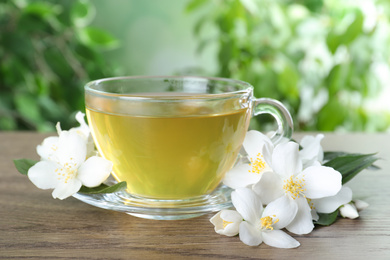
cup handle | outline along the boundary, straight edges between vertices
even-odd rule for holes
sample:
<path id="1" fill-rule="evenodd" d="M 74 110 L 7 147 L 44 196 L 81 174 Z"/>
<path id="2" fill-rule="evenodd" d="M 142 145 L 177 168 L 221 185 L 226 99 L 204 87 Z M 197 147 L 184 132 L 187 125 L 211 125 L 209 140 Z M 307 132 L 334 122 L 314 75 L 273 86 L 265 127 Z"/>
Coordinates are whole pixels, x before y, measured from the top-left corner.
<path id="1" fill-rule="evenodd" d="M 280 102 L 276 100 L 268 98 L 260 98 L 254 99 L 253 108 L 253 117 L 262 114 L 269 114 L 273 116 L 277 122 L 277 129 L 271 137 L 272 143 L 276 144 L 282 141 L 283 138 L 287 138 L 290 139 L 292 135 L 293 131 L 293 121 L 291 116 L 289 112 L 285 106 Z"/>

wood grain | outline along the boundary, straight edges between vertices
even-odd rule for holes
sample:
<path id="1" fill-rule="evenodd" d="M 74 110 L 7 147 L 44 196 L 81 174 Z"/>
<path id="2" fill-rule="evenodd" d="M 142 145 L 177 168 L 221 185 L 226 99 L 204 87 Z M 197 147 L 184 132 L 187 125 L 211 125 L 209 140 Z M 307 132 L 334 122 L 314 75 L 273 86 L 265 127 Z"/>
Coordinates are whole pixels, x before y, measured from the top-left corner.
<path id="1" fill-rule="evenodd" d="M 324 259 L 390 259 L 390 178 L 390 134 L 326 134 L 323 144 L 326 150 L 334 150 L 365 153 L 378 152 L 378 156 L 384 158 L 377 163 L 382 169 L 377 171 L 364 171 L 348 184 L 353 189 L 355 197 L 362 198 L 371 206 L 362 212 L 360 218 L 355 220 L 340 219 L 331 227 L 318 227 L 311 234 L 295 237 L 302 245 L 296 249 L 276 249 L 263 244 L 258 247 L 249 247 L 240 242 L 238 237 L 227 237 L 216 234 L 209 220 L 212 214 L 186 220 L 172 221 L 160 221 L 140 219 L 121 213 L 96 208 L 71 198 L 62 201 L 52 199 L 51 192 L 37 189 L 26 177 L 19 174 L 13 166 L 12 159 L 25 158 L 38 159 L 35 151 L 36 147 L 46 135 L 26 132 L 22 133 L 2 132 L 0 136 L 0 259 L 169 259 Z M 299 140 L 301 133 L 294 136 Z"/>

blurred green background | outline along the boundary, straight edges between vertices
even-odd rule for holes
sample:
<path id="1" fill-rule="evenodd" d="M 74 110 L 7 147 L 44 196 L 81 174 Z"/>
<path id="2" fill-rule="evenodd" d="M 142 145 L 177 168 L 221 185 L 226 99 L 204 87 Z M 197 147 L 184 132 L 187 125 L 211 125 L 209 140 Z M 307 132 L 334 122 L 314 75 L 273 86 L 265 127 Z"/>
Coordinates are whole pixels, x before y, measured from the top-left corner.
<path id="1" fill-rule="evenodd" d="M 210 0 L 140 0 L 70 0 L 66 1 L 34 0 L 0 0 L 0 130 L 24 130 L 53 131 L 56 122 L 60 121 L 64 129 L 75 125 L 74 113 L 84 107 L 83 87 L 88 81 L 104 77 L 131 75 L 194 75 L 227 77 L 249 82 L 254 86 L 256 97 L 271 97 L 279 100 L 287 106 L 293 115 L 296 131 L 390 131 L 390 1 L 386 0 Z M 251 126 L 258 128 L 258 119 L 254 119 Z"/>

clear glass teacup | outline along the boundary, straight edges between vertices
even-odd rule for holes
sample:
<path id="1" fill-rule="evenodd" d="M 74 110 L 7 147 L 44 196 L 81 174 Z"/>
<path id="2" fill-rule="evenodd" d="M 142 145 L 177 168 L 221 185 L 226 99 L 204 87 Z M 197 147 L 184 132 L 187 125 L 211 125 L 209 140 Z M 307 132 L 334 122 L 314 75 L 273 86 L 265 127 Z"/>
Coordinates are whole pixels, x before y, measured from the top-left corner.
<path id="1" fill-rule="evenodd" d="M 230 79 L 182 76 L 146 77 L 122 77 L 102 79 L 90 82 L 85 87 L 86 109 L 88 120 L 95 143 L 100 154 L 114 164 L 112 176 L 118 181 L 126 181 L 128 194 L 141 199 L 152 200 L 156 203 L 169 201 L 169 205 L 174 208 L 176 202 L 196 200 L 210 194 L 217 189 L 225 175 L 235 164 L 252 116 L 264 113 L 272 115 L 279 125 L 271 139 L 276 142 L 283 138 L 290 138 L 292 133 L 292 121 L 288 110 L 278 101 L 265 98 L 254 98 L 253 87 L 248 83 Z"/>

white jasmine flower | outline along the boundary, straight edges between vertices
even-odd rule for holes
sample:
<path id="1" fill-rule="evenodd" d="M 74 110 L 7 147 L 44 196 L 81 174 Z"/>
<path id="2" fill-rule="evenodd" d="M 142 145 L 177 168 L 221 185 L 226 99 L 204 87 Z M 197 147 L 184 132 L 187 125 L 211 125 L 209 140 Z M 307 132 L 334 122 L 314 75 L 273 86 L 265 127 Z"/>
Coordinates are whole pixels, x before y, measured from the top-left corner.
<path id="1" fill-rule="evenodd" d="M 76 113 L 76 120 L 80 123 L 80 127 L 71 128 L 68 132 L 74 132 L 81 136 L 85 141 L 87 145 L 87 158 L 96 154 L 94 143 L 89 127 L 84 120 L 85 114 L 80 111 Z M 58 148 L 58 136 L 52 136 L 44 139 L 44 140 L 41 144 L 37 146 L 37 152 L 40 156 L 42 160 L 49 160 L 52 155 Z M 59 136 L 63 130 L 62 130 L 59 121 L 56 126 L 57 132 Z"/>
<path id="2" fill-rule="evenodd" d="M 85 140 L 80 135 L 75 132 L 61 131 L 56 144 L 56 148 L 47 160 L 40 161 L 29 169 L 28 174 L 29 179 L 39 188 L 44 189 L 54 189 L 52 194 L 53 198 L 65 199 L 78 191 L 82 185 L 89 187 L 94 187 L 100 185 L 109 175 L 112 170 L 112 163 L 100 157 L 92 156 L 86 160 L 87 149 Z"/>
<path id="3" fill-rule="evenodd" d="M 345 218 L 355 219 L 355 218 L 359 217 L 359 213 L 358 212 L 368 207 L 369 205 L 369 204 L 361 200 L 354 200 L 350 202 L 345 204 L 340 207 L 340 215 Z"/>
<path id="4" fill-rule="evenodd" d="M 351 202 L 352 198 L 352 191 L 349 187 L 345 186 L 344 185 L 336 195 L 319 199 L 314 199 L 310 201 L 313 205 L 316 212 L 321 213 L 331 213 L 338 209 L 339 207 L 343 205 Z"/>
<path id="5" fill-rule="evenodd" d="M 36 150 L 38 154 L 41 158 L 41 160 L 49 160 L 49 159 L 54 153 L 58 148 L 58 136 L 51 136 L 46 138 L 45 138 L 41 144 L 37 146 Z"/>
<path id="6" fill-rule="evenodd" d="M 294 210 L 288 204 L 278 203 L 270 203 L 264 210 L 259 197 L 249 188 L 241 188 L 232 192 L 232 202 L 236 209 L 245 220 L 239 224 L 239 237 L 242 242 L 250 246 L 257 246 L 263 242 L 270 246 L 281 248 L 293 248 L 298 247 L 300 243 L 284 232 L 280 230 L 290 223 L 292 221 L 295 214 Z"/>
<path id="7" fill-rule="evenodd" d="M 92 136 L 89 127 L 85 121 L 85 114 L 79 111 L 78 110 L 75 117 L 78 122 L 81 125 L 78 127 L 76 127 L 69 129 L 69 132 L 74 132 L 78 134 L 86 141 L 87 147 L 87 157 L 89 157 L 97 154 Z M 62 131 L 59 122 L 56 127 L 57 127 L 57 131 L 60 133 Z"/>
<path id="8" fill-rule="evenodd" d="M 323 149 L 320 143 L 324 136 L 323 134 L 319 134 L 316 136 L 304 136 L 301 141 L 300 144 L 302 148 L 299 153 L 301 157 L 303 165 L 303 169 L 313 165 L 318 163 L 321 164 L 323 163 L 324 155 Z"/>
<path id="9" fill-rule="evenodd" d="M 271 170 L 269 164 L 266 160 L 264 155 L 267 154 L 272 153 L 273 147 L 271 140 L 266 136 L 259 132 L 254 130 L 252 131 L 248 131 L 246 135 L 243 143 L 243 147 L 248 155 L 249 162 L 244 164 L 239 164 L 234 167 L 229 171 L 227 173 L 223 181 L 224 184 L 234 189 L 246 187 L 255 183 L 259 181 L 263 172 Z"/>
<path id="10" fill-rule="evenodd" d="M 236 211 L 234 210 L 223 210 L 214 215 L 210 220 L 210 221 L 214 226 L 215 232 L 222 235 L 230 236 L 234 236 L 238 234 L 239 232 L 239 226 L 240 224 L 243 220 L 242 216 Z"/>
<path id="11" fill-rule="evenodd" d="M 279 203 L 283 203 L 293 208 L 297 206 L 298 210 L 294 219 L 290 224 L 286 226 L 287 230 L 296 234 L 306 234 L 311 232 L 313 228 L 311 209 L 307 199 L 317 199 L 335 195 L 341 190 L 341 174 L 332 168 L 323 166 L 311 166 L 303 170 L 303 166 L 301 158 L 299 154 L 299 147 L 297 143 L 291 142 L 277 145 L 273 151 L 271 159 L 271 163 L 273 171 L 263 173 L 260 181 L 253 186 L 253 190 L 259 195 L 263 203 L 267 204 L 275 200 Z"/>
<path id="12" fill-rule="evenodd" d="M 315 199 L 311 200 L 312 205 L 314 210 L 319 213 L 331 213 L 340 208 L 340 215 L 345 218 L 353 219 L 359 217 L 358 211 L 368 207 L 368 203 L 360 200 L 352 200 L 352 195 L 353 197 L 352 191 L 349 187 L 343 186 L 338 193 L 334 196 L 327 197 L 319 199 Z"/>
<path id="13" fill-rule="evenodd" d="M 358 211 L 353 203 L 349 203 L 340 207 L 340 215 L 345 218 L 347 218 L 354 219 L 359 217 Z"/>

